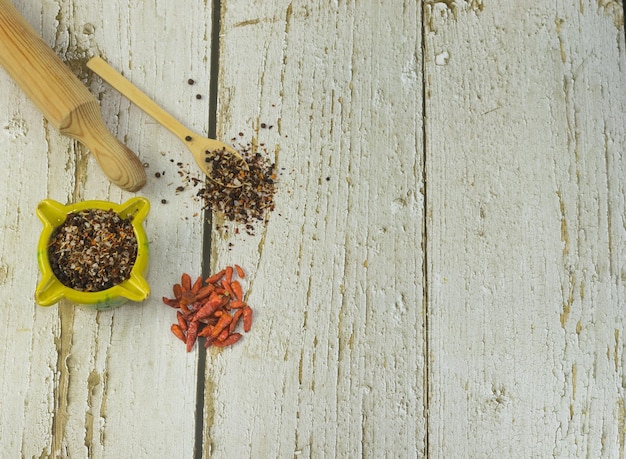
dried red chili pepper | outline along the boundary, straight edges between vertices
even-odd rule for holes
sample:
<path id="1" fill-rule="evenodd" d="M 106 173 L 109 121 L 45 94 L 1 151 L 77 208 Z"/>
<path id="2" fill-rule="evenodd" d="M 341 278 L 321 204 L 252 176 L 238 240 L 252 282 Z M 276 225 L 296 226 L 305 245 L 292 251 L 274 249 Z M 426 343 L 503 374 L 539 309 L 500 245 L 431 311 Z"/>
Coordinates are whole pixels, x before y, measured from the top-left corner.
<path id="1" fill-rule="evenodd" d="M 183 289 L 186 290 L 191 290 L 191 278 L 187 273 L 183 273 L 181 280 L 181 284 Z"/>
<path id="2" fill-rule="evenodd" d="M 212 284 L 217 282 L 224 276 L 225 272 L 225 270 L 222 270 L 205 280 L 207 284 Z"/>
<path id="3" fill-rule="evenodd" d="M 216 340 L 212 342 L 212 345 L 216 347 L 225 347 L 234 344 L 240 340 L 242 336 L 240 333 L 236 333 L 229 335 L 224 341 Z"/>
<path id="4" fill-rule="evenodd" d="M 213 303 L 209 301 L 203 306 L 194 314 L 194 319 L 198 321 L 204 321 L 214 315 L 219 309 L 221 303 Z"/>
<path id="5" fill-rule="evenodd" d="M 238 265 L 227 267 L 203 281 L 201 276 L 192 284 L 192 279 L 187 273 L 183 273 L 180 283 L 173 286 L 174 299 L 163 297 L 163 302 L 169 306 L 177 309 L 177 322 L 171 326 L 172 333 L 184 342 L 188 352 L 192 349 L 198 338 L 204 338 L 204 348 L 211 346 L 224 347 L 234 344 L 242 338 L 242 334 L 234 332 L 243 318 L 243 326 L 245 333 L 250 330 L 252 322 L 252 310 L 247 303 L 243 301 L 243 289 L 240 282 L 234 279 L 235 274 L 241 279 L 245 278 L 244 270 Z"/>
<path id="6" fill-rule="evenodd" d="M 243 313 L 242 309 L 237 309 L 232 318 L 232 320 L 229 326 L 229 334 L 233 334 L 238 324 Z"/>
<path id="7" fill-rule="evenodd" d="M 208 325 L 204 327 L 203 327 L 201 331 L 198 334 L 199 337 L 204 337 L 206 338 L 210 336 L 214 326 Z"/>
<path id="8" fill-rule="evenodd" d="M 199 276 L 191 288 L 192 292 L 195 294 L 199 292 L 199 291 L 202 287 L 203 280 L 201 276 Z"/>
<path id="9" fill-rule="evenodd" d="M 173 299 L 169 299 L 165 297 L 162 298 L 163 303 L 171 307 L 178 308 L 179 306 L 179 300 Z"/>
<path id="10" fill-rule="evenodd" d="M 232 320 L 231 316 L 225 313 L 222 313 L 222 314 L 219 319 L 219 320 L 213 329 L 210 336 L 216 338 L 220 335 L 221 332 L 227 328 Z"/>
<path id="11" fill-rule="evenodd" d="M 252 317 L 253 313 L 251 308 L 250 307 L 246 305 L 242 310 L 243 311 L 243 315 L 244 329 L 245 332 L 249 332 L 251 328 L 252 322 Z"/>
<path id="12" fill-rule="evenodd" d="M 226 340 L 230 334 L 228 328 L 226 328 L 217 336 L 216 340 L 222 342 Z"/>
<path id="13" fill-rule="evenodd" d="M 203 287 L 197 292 L 196 297 L 197 300 L 201 300 L 207 298 L 215 289 L 216 288 L 212 285 L 208 285 L 204 287 Z"/>
<path id="14" fill-rule="evenodd" d="M 177 337 L 184 342 L 186 342 L 186 338 L 184 333 L 181 329 L 181 327 L 177 324 L 172 324 L 171 329 L 172 333 Z"/>
<path id="15" fill-rule="evenodd" d="M 229 266 L 225 268 L 225 279 L 228 284 L 230 284 L 232 280 L 233 272 L 233 267 Z"/>
<path id="16" fill-rule="evenodd" d="M 224 280 L 221 281 L 221 284 L 226 291 L 227 291 L 231 298 L 235 298 L 236 296 L 233 290 L 232 289 L 230 282 L 227 282 L 225 278 Z"/>
<path id="17" fill-rule="evenodd" d="M 234 294 L 234 296 L 237 300 L 242 301 L 243 301 L 243 293 L 241 284 L 236 280 L 235 280 L 230 283 L 230 287 Z"/>
<path id="18" fill-rule="evenodd" d="M 188 328 L 188 324 L 183 314 L 179 311 L 177 311 L 177 316 L 178 326 L 184 331 L 186 331 Z"/>
<path id="19" fill-rule="evenodd" d="M 173 287 L 173 291 L 175 298 L 175 299 L 180 300 L 180 299 L 182 296 L 182 286 L 179 284 L 175 284 Z"/>
<path id="20" fill-rule="evenodd" d="M 191 321 L 188 328 L 186 338 L 186 346 L 187 352 L 190 352 L 194 345 L 197 338 L 199 325 L 199 321 Z"/>

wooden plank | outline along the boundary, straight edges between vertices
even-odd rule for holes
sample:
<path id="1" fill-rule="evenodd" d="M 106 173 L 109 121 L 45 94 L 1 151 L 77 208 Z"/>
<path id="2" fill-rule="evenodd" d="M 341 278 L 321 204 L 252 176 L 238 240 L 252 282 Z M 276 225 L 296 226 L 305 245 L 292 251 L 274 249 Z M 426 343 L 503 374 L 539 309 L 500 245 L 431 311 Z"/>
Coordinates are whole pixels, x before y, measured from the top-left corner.
<path id="1" fill-rule="evenodd" d="M 624 331 L 626 295 L 624 270 L 626 173 L 623 157 L 626 83 L 622 8 L 607 8 L 607 2 L 498 2 L 430 2 L 426 5 L 425 76 L 428 82 L 427 117 L 428 277 L 430 357 L 429 452 L 433 457 L 624 457 Z"/>
<path id="2" fill-rule="evenodd" d="M 422 156 L 419 1 L 380 1 L 324 3 L 303 1 L 251 2 L 223 0 L 218 131 L 224 138 L 237 137 L 257 143 L 277 164 L 280 175 L 275 209 L 266 225 L 256 225 L 253 238 L 218 220 L 214 229 L 212 261 L 214 270 L 237 261 L 249 271 L 249 299 L 256 317 L 252 331 L 233 348 L 208 354 L 205 402 L 205 457 L 382 457 L 414 457 L 425 453 L 424 377 L 425 373 L 422 283 Z"/>
<path id="3" fill-rule="evenodd" d="M 53 310 L 36 311 L 33 305 L 33 295 L 38 276 L 35 258 L 35 247 L 41 227 L 34 213 L 39 198 L 36 193 L 45 192 L 44 180 L 47 170 L 46 128 L 33 104 L 28 101 L 15 84 L 3 72 L 0 78 L 0 90 L 3 100 L 0 117 L 1 132 L 0 147 L 3 153 L 0 157 L 0 199 L 5 203 L 0 214 L 2 223 L 0 259 L 0 339 L 3 349 L 0 359 L 0 389 L 5 395 L 0 413 L 0 437 L 4 454 L 14 457 L 19 457 L 25 443 L 31 442 L 32 448 L 41 451 L 51 440 L 52 406 L 47 386 L 54 380 L 56 356 L 54 338 L 59 326 Z M 27 429 L 36 436 L 30 440 L 26 439 L 24 433 Z M 23 263 L 25 254 L 32 255 L 31 263 Z"/>
<path id="4" fill-rule="evenodd" d="M 202 218 L 192 216 L 201 210 L 189 191 L 177 195 L 175 188 L 181 184 L 176 161 L 190 162 L 190 157 L 180 142 L 109 88 L 87 74 L 83 65 L 91 55 L 101 54 L 193 130 L 206 134 L 208 118 L 207 98 L 196 100 L 196 93 L 207 94 L 209 85 L 210 11 L 204 4 L 177 5 L 143 1 L 140 15 L 134 2 L 114 1 L 104 6 L 82 2 L 48 3 L 35 6 L 16 1 L 16 6 L 59 54 L 80 75 L 101 100 L 104 118 L 113 132 L 148 163 L 149 182 L 140 193 L 152 201 L 152 209 L 145 225 L 152 246 L 149 279 L 153 296 L 141 305 L 128 305 L 113 311 L 94 313 L 63 303 L 46 309 L 35 306 L 32 297 L 38 277 L 34 249 L 41 226 L 34 213 L 37 202 L 47 196 L 65 203 L 86 199 L 107 199 L 121 203 L 132 196 L 109 184 L 93 159 L 82 147 L 52 131 L 4 73 L 0 75 L 3 97 L 12 102 L 3 105 L 0 123 L 4 128 L 1 140 L 4 151 L 3 163 L 2 199 L 9 204 L 4 211 L 0 270 L 3 274 L 0 340 L 8 344 L 1 361 L 1 387 L 10 395 L 0 415 L 2 449 L 8 456 L 101 457 L 189 457 L 193 455 L 195 430 L 197 355 L 189 354 L 169 332 L 174 312 L 161 303 L 160 296 L 171 295 L 171 285 L 178 280 L 182 270 L 199 271 L 202 256 Z M 192 87 L 186 82 L 192 76 L 199 83 Z M 166 172 L 160 180 L 154 177 L 154 172 Z"/>
<path id="5" fill-rule="evenodd" d="M 142 2 L 140 15 L 134 2 L 116 0 L 103 5 L 15 0 L 15 5 L 101 100 L 104 117 L 111 130 L 149 163 L 147 187 L 139 192 L 154 204 L 145 226 L 151 241 L 150 300 L 99 314 L 64 303 L 46 309 L 34 305 L 33 294 L 38 276 L 34 251 L 41 227 L 33 210 L 45 196 L 65 202 L 96 198 L 122 202 L 132 195 L 110 185 L 85 149 L 54 131 L 4 72 L 0 71 L 0 175 L 0 197 L 6 204 L 0 212 L 0 388 L 6 396 L 0 411 L 0 448 L 7 457 L 258 457 L 464 457 L 624 457 L 626 423 L 623 362 L 626 291 L 626 173 L 624 162 L 626 95 L 625 50 L 622 5 L 611 1 L 535 2 L 529 6 L 512 2 L 450 1 L 413 1 L 261 2 L 221 0 L 218 136 L 253 143 L 279 166 L 276 210 L 250 234 L 217 217 L 212 231 L 211 268 L 239 262 L 247 271 L 248 300 L 256 312 L 252 331 L 233 348 L 188 354 L 168 330 L 175 314 L 160 301 L 184 270 L 199 275 L 203 253 L 201 206 L 190 189 L 177 194 L 179 159 L 189 171 L 191 158 L 175 138 L 83 69 L 88 56 L 101 54 L 172 113 L 198 132 L 207 132 L 212 11 L 206 4 Z M 202 427 L 202 451 L 195 450 L 197 426 Z M 206 386 L 202 399 L 196 400 L 198 379 Z M 197 402 L 204 403 L 202 419 L 196 419 Z"/>

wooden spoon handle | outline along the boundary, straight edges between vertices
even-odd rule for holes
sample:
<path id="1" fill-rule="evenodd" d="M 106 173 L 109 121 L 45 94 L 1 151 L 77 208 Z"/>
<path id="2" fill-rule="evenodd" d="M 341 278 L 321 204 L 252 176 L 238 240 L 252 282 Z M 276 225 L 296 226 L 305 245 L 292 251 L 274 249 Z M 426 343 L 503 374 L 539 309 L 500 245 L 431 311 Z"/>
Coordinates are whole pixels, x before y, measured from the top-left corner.
<path id="1" fill-rule="evenodd" d="M 0 64 L 35 104 L 49 122 L 63 134 L 70 136 L 84 144 L 92 153 L 102 169 L 112 182 L 126 190 L 135 191 L 141 188 L 146 182 L 145 170 L 138 157 L 111 134 L 102 119 L 98 102 L 86 87 L 71 71 L 25 20 L 8 0 L 0 0 Z"/>
<path id="2" fill-rule="evenodd" d="M 87 63 L 87 67 L 136 105 L 142 110 L 175 135 L 182 141 L 185 141 L 188 136 L 194 137 L 194 133 L 161 107 L 132 83 L 100 57 L 93 57 Z"/>

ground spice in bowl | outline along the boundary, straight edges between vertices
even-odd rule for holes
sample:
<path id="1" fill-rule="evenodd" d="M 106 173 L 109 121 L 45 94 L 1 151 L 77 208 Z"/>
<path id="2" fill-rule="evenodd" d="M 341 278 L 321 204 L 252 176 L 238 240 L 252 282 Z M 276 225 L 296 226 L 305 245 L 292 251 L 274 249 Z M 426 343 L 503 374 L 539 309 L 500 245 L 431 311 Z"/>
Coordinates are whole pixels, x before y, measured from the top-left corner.
<path id="1" fill-rule="evenodd" d="M 150 209 L 150 202 L 144 197 L 136 196 L 121 204 L 107 201 L 91 200 L 65 205 L 51 199 L 45 199 L 37 205 L 37 214 L 43 225 L 37 248 L 37 261 L 42 276 L 35 291 L 35 301 L 42 306 L 50 306 L 64 299 L 77 305 L 100 311 L 118 307 L 128 302 L 142 302 L 150 295 L 150 287 L 145 277 L 149 260 L 149 241 L 142 225 Z"/>
<path id="2" fill-rule="evenodd" d="M 82 292 L 96 292 L 108 289 L 128 279 L 135 262 L 137 254 L 137 242 L 130 218 L 122 218 L 112 210 L 89 209 L 69 214 L 64 223 L 55 229 L 48 246 L 48 255 L 51 267 L 55 275 L 63 285 Z"/>

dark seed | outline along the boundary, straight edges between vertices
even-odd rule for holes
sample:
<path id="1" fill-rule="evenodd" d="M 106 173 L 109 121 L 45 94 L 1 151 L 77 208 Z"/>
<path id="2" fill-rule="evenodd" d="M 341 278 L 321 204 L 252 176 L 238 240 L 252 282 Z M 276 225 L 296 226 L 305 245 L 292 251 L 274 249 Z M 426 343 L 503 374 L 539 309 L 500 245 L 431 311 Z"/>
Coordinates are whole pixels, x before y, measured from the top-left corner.
<path id="1" fill-rule="evenodd" d="M 166 204 L 167 202 L 167 200 L 166 199 L 162 199 L 161 202 L 162 204 Z"/>
<path id="2" fill-rule="evenodd" d="M 161 173 L 160 172 L 156 172 L 155 175 L 156 178 L 160 178 L 161 177 Z"/>
<path id="3" fill-rule="evenodd" d="M 202 95 L 200 94 L 196 94 L 195 98 L 196 96 L 196 100 L 197 98 L 198 100 L 202 99 Z"/>
<path id="4" fill-rule="evenodd" d="M 191 141 L 192 139 L 192 137 L 190 136 L 186 136 L 185 139 L 187 141 Z"/>
<path id="5" fill-rule="evenodd" d="M 194 80 L 190 78 L 191 79 L 187 79 L 189 80 L 187 81 L 189 85 L 193 85 L 195 82 Z"/>

